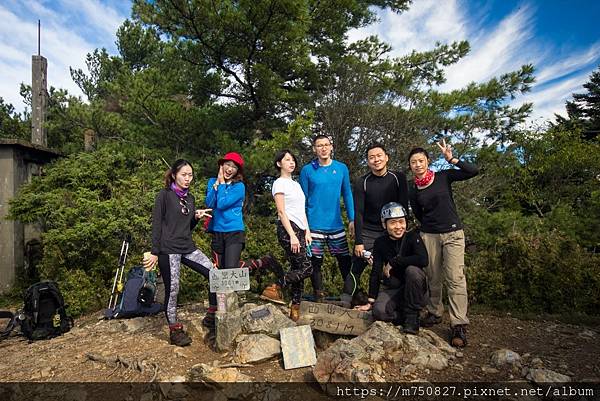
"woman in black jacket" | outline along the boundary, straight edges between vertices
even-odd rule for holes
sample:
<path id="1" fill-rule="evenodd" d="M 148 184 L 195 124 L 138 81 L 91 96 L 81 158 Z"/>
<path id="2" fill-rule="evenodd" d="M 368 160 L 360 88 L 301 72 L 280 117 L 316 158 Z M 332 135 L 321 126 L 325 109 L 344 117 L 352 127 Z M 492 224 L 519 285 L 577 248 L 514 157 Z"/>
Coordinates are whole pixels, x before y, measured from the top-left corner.
<path id="1" fill-rule="evenodd" d="M 421 224 L 420 231 L 429 255 L 429 263 L 426 269 L 430 287 L 430 300 L 427 306 L 428 314 L 421 321 L 421 326 L 431 326 L 440 322 L 443 313 L 442 294 L 442 286 L 446 285 L 449 301 L 449 309 L 451 329 L 451 345 L 462 348 L 467 345 L 466 328 L 469 322 L 467 315 L 468 301 L 466 279 L 464 273 L 464 252 L 465 244 L 463 226 L 458 215 L 452 192 L 452 183 L 469 179 L 478 174 L 478 168 L 453 156 L 451 146 L 443 140 L 438 146 L 447 162 L 457 167 L 457 169 L 448 169 L 436 172 L 429 169 L 429 154 L 422 148 L 413 148 L 409 154 L 409 164 L 414 177 L 414 184 L 409 186 L 409 199 L 415 216 Z"/>
<path id="2" fill-rule="evenodd" d="M 152 225 L 152 245 L 151 256 L 144 260 L 145 268 L 153 268 L 157 262 L 164 281 L 165 289 L 165 312 L 170 331 L 170 343 L 179 346 L 185 346 L 191 344 L 191 339 L 183 329 L 183 325 L 178 321 L 176 312 L 179 287 L 180 268 L 182 263 L 208 278 L 213 265 L 209 258 L 197 248 L 192 239 L 192 231 L 201 217 L 208 216 L 209 209 L 195 209 L 195 200 L 189 189 L 193 176 L 192 165 L 187 161 L 179 158 L 165 174 L 165 187 L 158 193 L 153 210 Z M 210 304 L 216 304 L 215 298 Z"/>

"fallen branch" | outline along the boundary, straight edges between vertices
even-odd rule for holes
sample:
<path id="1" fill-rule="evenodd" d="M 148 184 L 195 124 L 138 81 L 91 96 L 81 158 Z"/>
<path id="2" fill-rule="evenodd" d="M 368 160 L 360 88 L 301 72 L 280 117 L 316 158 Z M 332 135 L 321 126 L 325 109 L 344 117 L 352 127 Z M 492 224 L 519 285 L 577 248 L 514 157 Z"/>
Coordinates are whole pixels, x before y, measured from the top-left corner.
<path id="1" fill-rule="evenodd" d="M 251 367 L 255 366 L 250 364 L 236 363 L 225 363 L 227 364 L 222 364 L 213 366 L 213 367 L 218 368 L 240 368 Z"/>

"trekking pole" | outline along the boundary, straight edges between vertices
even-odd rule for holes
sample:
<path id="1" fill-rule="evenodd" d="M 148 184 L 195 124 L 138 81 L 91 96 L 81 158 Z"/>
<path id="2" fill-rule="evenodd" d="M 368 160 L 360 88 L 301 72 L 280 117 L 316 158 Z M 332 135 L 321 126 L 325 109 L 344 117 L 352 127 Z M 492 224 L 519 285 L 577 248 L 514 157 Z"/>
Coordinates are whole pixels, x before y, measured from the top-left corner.
<path id="1" fill-rule="evenodd" d="M 109 300 L 108 309 L 113 309 L 116 307 L 118 300 L 118 294 L 122 292 L 123 286 L 122 279 L 127 257 L 130 239 L 130 235 L 127 235 L 123 241 L 119 258 L 119 263 L 118 267 L 116 271 L 111 293 L 111 296 Z"/>

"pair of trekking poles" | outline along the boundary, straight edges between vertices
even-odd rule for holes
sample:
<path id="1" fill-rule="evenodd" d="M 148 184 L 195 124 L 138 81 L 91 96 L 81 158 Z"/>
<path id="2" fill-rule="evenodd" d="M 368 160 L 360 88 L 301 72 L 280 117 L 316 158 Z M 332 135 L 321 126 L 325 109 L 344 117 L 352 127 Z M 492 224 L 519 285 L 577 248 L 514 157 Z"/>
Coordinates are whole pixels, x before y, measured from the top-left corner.
<path id="1" fill-rule="evenodd" d="M 114 310 L 118 304 L 119 296 L 123 291 L 124 285 L 123 280 L 123 276 L 127 258 L 127 256 L 131 240 L 131 235 L 127 234 L 124 239 L 122 243 L 119 259 L 118 267 L 115 274 L 112 287 L 111 294 L 108 305 L 108 310 Z"/>
<path id="2" fill-rule="evenodd" d="M 119 296 L 123 291 L 124 286 L 123 277 L 128 252 L 131 240 L 131 237 L 128 233 L 122 243 L 119 259 L 119 263 L 115 275 L 113 282 L 111 294 L 108 305 L 109 310 L 114 310 L 118 304 Z M 0 311 L 0 319 L 9 319 L 9 322 L 5 328 L 0 331 L 0 340 L 7 338 L 10 334 L 25 318 L 20 311 L 16 313 L 13 313 L 9 311 Z"/>

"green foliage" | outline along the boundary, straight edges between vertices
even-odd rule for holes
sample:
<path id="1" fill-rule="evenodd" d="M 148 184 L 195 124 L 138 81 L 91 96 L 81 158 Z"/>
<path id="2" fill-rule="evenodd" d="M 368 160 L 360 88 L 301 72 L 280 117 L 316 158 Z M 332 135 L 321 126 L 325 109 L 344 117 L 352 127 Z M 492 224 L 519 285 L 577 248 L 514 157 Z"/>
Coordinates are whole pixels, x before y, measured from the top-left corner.
<path id="1" fill-rule="evenodd" d="M 31 133 L 28 125 L 22 120 L 23 116 L 19 113 L 15 112 L 13 105 L 5 103 L 1 96 L 0 98 L 0 138 L 7 138 L 27 140 L 31 139 Z"/>
<path id="2" fill-rule="evenodd" d="M 478 163 L 482 168 L 481 174 L 461 187 L 466 193 L 457 192 L 466 219 L 479 215 L 489 217 L 482 213 L 482 206 L 486 212 L 504 211 L 525 216 L 538 216 L 541 223 L 535 223 L 547 229 L 558 229 L 567 234 L 588 250 L 598 249 L 600 244 L 600 212 L 598 200 L 598 178 L 600 174 L 600 141 L 583 139 L 579 129 L 568 130 L 556 127 L 542 133 L 522 132 L 514 136 L 515 141 L 500 152 L 495 145 L 480 148 L 476 152 Z M 516 221 L 510 216 L 500 215 L 510 221 Z M 487 229 L 484 221 L 481 229 Z M 475 204 L 466 199 L 475 200 Z"/>
<path id="3" fill-rule="evenodd" d="M 76 277 L 82 272 L 89 276 L 89 281 L 81 281 L 80 287 L 71 286 L 72 290 L 86 295 L 92 284 L 98 292 L 108 287 L 117 266 L 118 256 L 124 233 L 132 233 L 133 243 L 130 250 L 129 265 L 140 260 L 142 251 L 149 249 L 150 233 L 150 217 L 155 195 L 161 187 L 161 177 L 165 167 L 158 154 L 145 149 L 119 144 L 107 144 L 97 151 L 90 153 L 81 153 L 61 159 L 46 167 L 44 176 L 35 178 L 31 184 L 23 187 L 16 198 L 11 201 L 10 217 L 29 223 L 39 223 L 44 230 L 42 241 L 44 249 L 43 257 L 38 269 L 41 278 L 71 280 L 72 273 Z M 85 302 L 96 302 L 94 297 L 81 303 L 81 311 L 91 305 Z"/>
<path id="4" fill-rule="evenodd" d="M 89 274 L 86 269 L 83 270 L 75 268 L 76 269 L 63 270 L 58 278 L 59 285 L 65 301 L 68 306 L 68 313 L 73 316 L 79 316 L 86 312 L 99 310 L 106 307 L 110 294 L 110 287 L 103 281 Z"/>
<path id="5" fill-rule="evenodd" d="M 252 120 L 257 123 L 258 128 L 275 115 L 293 116 L 299 112 L 305 112 L 310 104 L 310 94 L 320 83 L 319 69 L 310 59 L 311 55 L 324 63 L 338 55 L 344 48 L 344 41 L 349 30 L 366 25 L 374 21 L 375 14 L 368 6 L 388 7 L 399 13 L 407 8 L 408 1 L 369 1 L 343 0 L 332 2 L 284 0 L 272 1 L 186 1 L 175 4 L 168 1 L 148 1 L 140 0 L 134 2 L 133 11 L 135 17 L 181 44 L 186 53 L 195 56 L 187 59 L 199 66 L 206 66 L 219 72 L 223 77 L 223 86 L 214 95 L 248 105 L 252 108 Z"/>
<path id="6" fill-rule="evenodd" d="M 600 304 L 600 271 L 596 268 L 600 262 L 600 256 L 585 251 L 571 238 L 556 230 L 535 234 L 515 230 L 499 237 L 493 247 L 477 254 L 470 261 L 470 267 L 467 271 L 471 299 L 476 302 L 504 309 L 514 309 L 525 312 L 559 313 L 573 311 L 578 311 L 598 316 Z"/>
<path id="7" fill-rule="evenodd" d="M 570 128 L 576 127 L 581 128 L 585 131 L 591 132 L 589 136 L 597 138 L 600 127 L 600 69 L 598 69 L 591 74 L 589 81 L 582 86 L 586 89 L 586 93 L 573 93 L 573 101 L 567 101 L 566 108 L 568 119 L 556 114 L 557 126 L 561 127 Z"/>
<path id="8" fill-rule="evenodd" d="M 69 154 L 82 151 L 84 147 L 83 143 L 84 133 L 84 129 L 93 127 L 93 125 L 83 123 L 82 115 L 91 115 L 93 112 L 93 108 L 88 108 L 79 98 L 69 95 L 66 90 L 50 87 L 48 94 L 47 112 L 46 117 L 45 127 L 47 131 L 47 137 L 48 147 L 64 154 Z M 21 84 L 20 93 L 23 98 L 26 105 L 31 108 L 31 85 Z M 29 128 L 31 115 L 27 111 L 22 114 L 23 124 Z M 31 136 L 30 132 L 28 132 L 25 139 L 30 140 Z M 102 125 L 104 121 L 99 121 L 98 124 Z M 97 118 L 104 120 L 101 115 Z"/>

